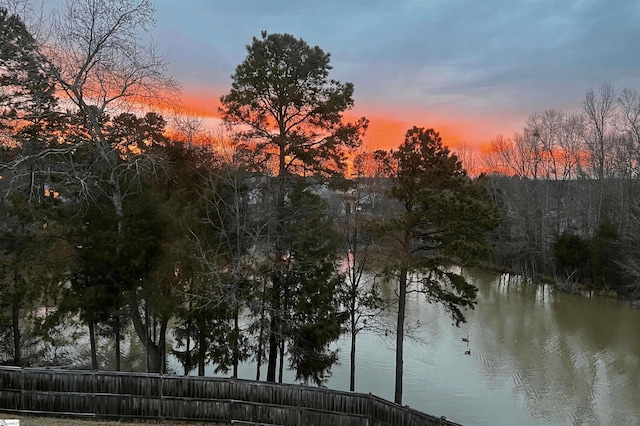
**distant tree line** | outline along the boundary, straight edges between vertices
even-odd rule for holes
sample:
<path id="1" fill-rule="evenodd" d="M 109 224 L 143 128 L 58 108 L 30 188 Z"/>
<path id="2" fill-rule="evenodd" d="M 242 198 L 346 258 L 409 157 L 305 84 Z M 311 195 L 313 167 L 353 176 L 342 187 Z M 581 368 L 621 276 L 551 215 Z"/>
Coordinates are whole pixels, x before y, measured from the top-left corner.
<path id="1" fill-rule="evenodd" d="M 553 109 L 530 115 L 523 130 L 508 138 L 500 136 L 492 140 L 489 152 L 482 158 L 485 167 L 492 172 L 489 182 L 492 195 L 502 210 L 504 221 L 493 237 L 496 247 L 496 263 L 508 266 L 531 278 L 552 277 L 565 289 L 575 291 L 579 285 L 607 292 L 613 291 L 624 297 L 638 298 L 639 294 L 640 262 L 638 247 L 640 208 L 640 94 L 628 88 L 618 93 L 610 83 L 604 83 L 596 90 L 588 89 L 580 112 L 566 112 Z"/>

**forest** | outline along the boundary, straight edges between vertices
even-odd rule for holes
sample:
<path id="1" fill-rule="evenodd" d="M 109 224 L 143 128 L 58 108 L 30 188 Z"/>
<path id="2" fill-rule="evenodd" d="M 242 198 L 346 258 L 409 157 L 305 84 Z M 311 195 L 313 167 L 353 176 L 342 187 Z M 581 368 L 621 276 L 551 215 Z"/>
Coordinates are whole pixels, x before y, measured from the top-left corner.
<path id="1" fill-rule="evenodd" d="M 153 7 L 149 1 L 86 2 L 71 0 L 55 21 L 25 23 L 27 14 L 0 8 L 0 331 L 0 361 L 13 365 L 67 365 L 69 356 L 55 352 L 61 330 L 73 330 L 88 337 L 91 352 L 81 368 L 123 370 L 124 329 L 134 329 L 147 372 L 167 373 L 167 356 L 177 357 L 185 373 L 204 375 L 206 365 L 237 378 L 238 364 L 249 360 L 256 363 L 256 380 L 281 381 L 284 369 L 294 370 L 298 381 L 322 385 L 341 355 L 330 347 L 344 333 L 351 335 L 351 391 L 354 387 L 357 333 L 376 324 L 375 317 L 383 309 L 397 309 L 395 402 L 402 403 L 402 368 L 406 292 L 420 291 L 428 302 L 443 305 L 456 325 L 465 320 L 464 311 L 473 307 L 477 289 L 457 272 L 456 265 L 504 268 L 533 280 L 551 279 L 567 292 L 590 287 L 604 294 L 636 299 L 640 266 L 637 190 L 640 153 L 640 96 L 628 88 L 618 94 L 609 83 L 587 91 L 581 112 L 544 111 L 530 116 L 522 131 L 510 138 L 496 137 L 482 156 L 448 147 L 434 128 L 414 126 L 395 149 L 368 151 L 361 146 L 369 120 L 346 121 L 343 114 L 354 106 L 354 85 L 330 79 L 330 54 L 291 35 L 262 33 L 248 44 L 246 59 L 235 68 L 229 91 L 219 99 L 224 126 L 207 135 L 199 118 L 180 113 L 177 83 L 166 75 L 166 64 L 137 32 L 153 22 Z M 378 279 L 395 285 L 398 301 L 389 307 L 380 295 Z M 113 341 L 112 356 L 99 353 L 98 339 Z"/>

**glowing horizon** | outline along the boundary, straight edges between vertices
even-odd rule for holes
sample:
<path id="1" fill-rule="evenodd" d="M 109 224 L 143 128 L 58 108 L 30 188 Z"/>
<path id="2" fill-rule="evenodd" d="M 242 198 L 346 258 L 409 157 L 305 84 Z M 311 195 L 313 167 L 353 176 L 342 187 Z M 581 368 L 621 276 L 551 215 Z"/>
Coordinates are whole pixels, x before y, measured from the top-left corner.
<path id="1" fill-rule="evenodd" d="M 451 113 L 443 114 L 438 111 L 426 111 L 422 109 L 407 107 L 382 106 L 374 104 L 360 103 L 356 100 L 356 106 L 351 110 L 345 112 L 345 121 L 354 121 L 363 116 L 369 119 L 369 127 L 363 139 L 363 147 L 371 150 L 396 148 L 403 142 L 406 132 L 414 126 L 432 128 L 441 134 L 444 144 L 453 149 L 462 144 L 479 153 L 483 152 L 488 146 L 491 140 L 500 135 L 509 136 L 526 123 L 522 117 L 494 117 L 483 119 L 468 116 L 464 114 L 455 115 Z M 228 88 L 193 88 L 185 88 L 180 97 L 182 111 L 202 117 L 211 124 L 219 124 L 222 120 L 218 109 L 220 105 L 220 96 L 226 92 Z"/>

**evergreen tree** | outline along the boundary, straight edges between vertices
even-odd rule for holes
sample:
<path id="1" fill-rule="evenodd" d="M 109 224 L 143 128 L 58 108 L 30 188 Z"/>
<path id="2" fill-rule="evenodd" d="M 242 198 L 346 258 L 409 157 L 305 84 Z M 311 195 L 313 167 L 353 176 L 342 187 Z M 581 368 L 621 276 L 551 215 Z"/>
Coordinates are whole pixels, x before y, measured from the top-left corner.
<path id="1" fill-rule="evenodd" d="M 424 293 L 428 302 L 442 304 L 451 315 L 456 324 L 464 321 L 463 309 L 474 307 L 477 289 L 451 267 L 465 264 L 488 255 L 489 249 L 485 234 L 499 224 L 499 210 L 490 199 L 482 180 L 474 181 L 467 177 L 462 165 L 443 143 L 438 133 L 432 129 L 413 127 L 406 134 L 404 143 L 396 150 L 384 155 L 383 163 L 389 164 L 388 175 L 391 181 L 389 197 L 397 202 L 397 212 L 390 217 L 374 223 L 373 227 L 380 238 L 378 243 L 386 251 L 381 255 L 387 273 L 398 280 L 398 312 L 397 323 L 395 403 L 402 403 L 403 348 L 406 295 L 408 291 L 415 290 Z"/>
<path id="2" fill-rule="evenodd" d="M 554 245 L 554 255 L 556 262 L 557 271 L 562 277 L 568 279 L 570 276 L 573 282 L 579 282 L 584 276 L 588 274 L 590 253 L 589 242 L 584 240 L 579 236 L 565 231 L 558 239 Z"/>
<path id="3" fill-rule="evenodd" d="M 245 258 L 247 249 L 245 212 L 246 192 L 240 173 L 235 173 L 226 165 L 221 164 L 210 149 L 195 147 L 190 148 L 181 144 L 170 144 L 163 152 L 163 157 L 169 165 L 167 181 L 161 184 L 166 192 L 165 204 L 174 206 L 168 210 L 173 211 L 176 227 L 170 232 L 164 265 L 174 265 L 174 274 L 180 282 L 179 287 L 184 300 L 177 312 L 178 323 L 175 332 L 179 346 L 174 352 L 185 367 L 185 374 L 197 365 L 199 375 L 204 375 L 205 364 L 214 363 L 216 372 L 226 372 L 233 367 L 233 373 L 236 378 L 238 363 L 246 358 L 245 338 L 239 326 L 240 310 L 246 298 L 246 283 Z"/>
<path id="4" fill-rule="evenodd" d="M 592 283 L 596 288 L 600 288 L 606 290 L 617 289 L 620 284 L 621 280 L 618 261 L 621 257 L 618 251 L 618 232 L 615 225 L 609 220 L 604 220 L 597 229 L 590 243 L 590 261 L 589 263 Z"/>
<path id="5" fill-rule="evenodd" d="M 41 133 L 47 126 L 51 126 L 56 120 L 57 115 L 55 109 L 57 103 L 54 84 L 50 77 L 43 72 L 43 59 L 38 53 L 36 42 L 18 15 L 9 15 L 7 10 L 0 6 L 0 61 L 3 65 L 0 71 L 0 130 L 9 131 L 13 137 L 21 142 L 25 142 Z"/>
<path id="6" fill-rule="evenodd" d="M 49 77 L 41 71 L 42 58 L 38 53 L 35 41 L 18 15 L 10 15 L 5 8 L 0 7 L 0 118 L 0 283 L 0 297 L 3 307 L 9 311 L 9 334 L 12 340 L 13 364 L 22 364 L 22 331 L 31 328 L 20 324 L 21 310 L 43 300 L 37 291 L 44 290 L 35 273 L 59 271 L 48 262 L 55 253 L 50 251 L 57 243 L 51 232 L 54 228 L 51 212 L 61 203 L 53 198 L 60 193 L 53 190 L 52 178 L 59 170 L 57 162 L 31 155 L 44 149 L 54 150 L 58 143 L 55 131 L 61 129 L 62 117 L 56 111 L 57 102 L 53 83 Z M 28 251 L 41 254 L 42 259 L 35 259 Z"/>
<path id="7" fill-rule="evenodd" d="M 355 123 L 343 123 L 343 112 L 353 107 L 353 84 L 329 80 L 329 55 L 317 46 L 311 47 L 305 41 L 286 34 L 268 34 L 263 31 L 261 39 L 255 38 L 247 48 L 248 54 L 244 61 L 236 67 L 230 92 L 221 97 L 221 112 L 226 122 L 238 126 L 240 138 L 245 142 L 241 147 L 254 170 L 276 173 L 273 191 L 273 199 L 270 252 L 268 256 L 275 260 L 271 276 L 270 306 L 268 367 L 266 380 L 275 382 L 278 352 L 282 353 L 283 299 L 287 290 L 279 268 L 280 261 L 286 255 L 285 206 L 291 186 L 290 178 L 295 174 L 320 173 L 331 173 L 343 167 L 345 150 L 358 145 L 368 122 L 363 118 Z"/>
<path id="8" fill-rule="evenodd" d="M 290 367 L 296 371 L 296 379 L 307 381 L 311 380 L 319 385 L 328 379 L 331 368 L 338 360 L 337 351 L 329 349 L 329 345 L 340 337 L 342 325 L 346 319 L 346 312 L 341 311 L 338 290 L 342 284 L 344 277 L 336 272 L 337 254 L 340 241 L 339 236 L 327 212 L 326 204 L 303 185 L 298 184 L 290 195 L 291 201 L 286 228 L 289 238 L 287 256 L 283 259 L 281 272 L 286 285 L 283 302 L 286 310 L 283 333 L 289 340 Z"/>

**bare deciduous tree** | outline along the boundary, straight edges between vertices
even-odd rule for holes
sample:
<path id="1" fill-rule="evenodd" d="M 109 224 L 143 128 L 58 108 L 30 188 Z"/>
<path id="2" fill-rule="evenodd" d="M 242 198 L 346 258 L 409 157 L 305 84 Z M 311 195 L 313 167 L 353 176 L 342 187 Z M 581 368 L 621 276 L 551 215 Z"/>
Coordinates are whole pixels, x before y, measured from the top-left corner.
<path id="1" fill-rule="evenodd" d="M 191 149 L 196 139 L 203 132 L 205 116 L 195 108 L 181 107 L 174 108 L 171 119 L 175 131 L 181 136 L 189 149 Z"/>
<path id="2" fill-rule="evenodd" d="M 365 229 L 367 217 L 376 210 L 363 206 L 374 207 L 370 199 L 374 192 L 365 188 L 369 178 L 376 173 L 369 160 L 373 158 L 369 152 L 361 152 L 354 161 L 355 177 L 355 186 L 349 192 L 346 198 L 348 201 L 344 207 L 346 211 L 340 216 L 343 246 L 346 253 L 344 260 L 344 266 L 346 277 L 340 291 L 341 302 L 344 306 L 348 315 L 346 323 L 351 338 L 350 357 L 350 391 L 355 391 L 356 354 L 357 335 L 364 330 L 380 328 L 376 317 L 383 311 L 384 303 L 375 281 L 369 280 L 370 275 L 365 272 L 370 260 L 370 249 L 372 242 L 372 234 Z"/>
<path id="3" fill-rule="evenodd" d="M 616 91 L 610 83 L 603 83 L 596 93 L 593 89 L 589 89 L 586 93 L 585 101 L 583 103 L 583 111 L 585 115 L 586 122 L 585 145 L 588 154 L 593 176 L 601 180 L 607 177 L 610 168 L 611 152 L 611 130 L 616 112 Z"/>
<path id="4" fill-rule="evenodd" d="M 453 150 L 461 161 L 469 176 L 476 177 L 480 174 L 478 158 L 476 152 L 470 144 L 464 141 L 457 144 L 457 146 Z"/>

